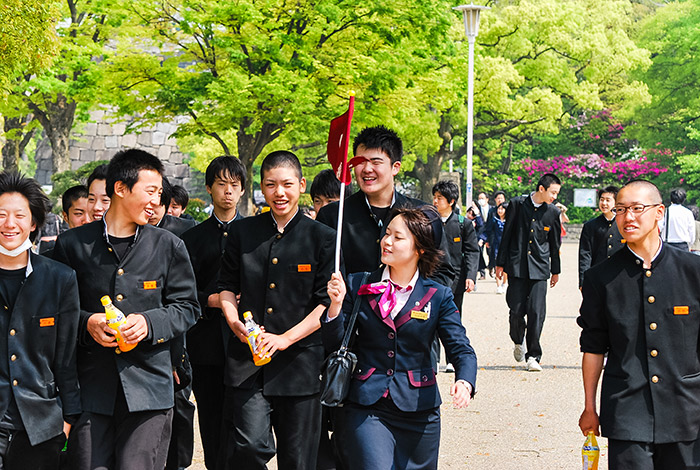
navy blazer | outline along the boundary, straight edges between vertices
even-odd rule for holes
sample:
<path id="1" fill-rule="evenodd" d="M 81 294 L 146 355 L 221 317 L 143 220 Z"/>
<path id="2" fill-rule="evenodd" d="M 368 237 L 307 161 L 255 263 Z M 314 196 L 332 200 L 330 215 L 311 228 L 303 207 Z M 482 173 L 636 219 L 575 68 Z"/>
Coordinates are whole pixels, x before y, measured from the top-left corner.
<path id="1" fill-rule="evenodd" d="M 357 334 L 351 347 L 359 359 L 351 383 L 348 400 L 364 406 L 375 404 L 388 390 L 392 400 L 399 409 L 408 412 L 427 410 L 440 406 L 441 402 L 431 355 L 431 347 L 436 331 L 446 350 L 448 361 L 455 366 L 455 380 L 465 380 L 472 385 L 472 396 L 475 391 L 477 364 L 476 355 L 467 337 L 450 289 L 441 284 L 420 276 L 406 304 L 393 321 L 390 316 L 382 320 L 377 303 L 381 294 L 363 295 L 356 322 Z M 322 333 L 324 345 L 328 351 L 338 349 L 364 273 L 356 273 L 348 276 L 348 290 L 341 313 L 331 321 L 327 321 L 327 312 L 322 322 Z M 380 282 L 383 269 L 371 273 L 367 283 Z M 426 319 L 416 318 L 412 311 L 429 312 Z"/>

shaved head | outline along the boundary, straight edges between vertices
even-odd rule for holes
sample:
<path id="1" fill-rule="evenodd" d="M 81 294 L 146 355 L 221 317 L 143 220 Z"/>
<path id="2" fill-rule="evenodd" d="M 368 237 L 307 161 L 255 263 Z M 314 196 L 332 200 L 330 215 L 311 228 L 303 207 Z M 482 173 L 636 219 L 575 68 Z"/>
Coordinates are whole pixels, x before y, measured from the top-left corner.
<path id="1" fill-rule="evenodd" d="M 661 193 L 656 185 L 646 180 L 633 180 L 624 185 L 618 194 L 626 189 L 631 188 L 645 189 L 649 196 L 649 203 L 654 204 L 663 204 L 663 199 Z"/>

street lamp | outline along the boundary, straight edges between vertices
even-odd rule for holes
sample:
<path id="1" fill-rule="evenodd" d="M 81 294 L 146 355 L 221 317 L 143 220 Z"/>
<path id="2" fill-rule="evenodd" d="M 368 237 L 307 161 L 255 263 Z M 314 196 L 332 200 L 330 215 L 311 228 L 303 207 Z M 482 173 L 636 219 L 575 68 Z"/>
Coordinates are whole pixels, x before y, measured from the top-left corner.
<path id="1" fill-rule="evenodd" d="M 467 184 L 466 199 L 467 208 L 471 207 L 473 192 L 472 176 L 473 154 L 473 100 L 474 78 L 474 47 L 476 36 L 478 35 L 480 12 L 491 8 L 485 6 L 475 5 L 473 3 L 468 5 L 462 5 L 452 8 L 463 13 L 465 32 L 468 39 L 469 48 L 468 65 L 468 112 L 467 165 Z"/>

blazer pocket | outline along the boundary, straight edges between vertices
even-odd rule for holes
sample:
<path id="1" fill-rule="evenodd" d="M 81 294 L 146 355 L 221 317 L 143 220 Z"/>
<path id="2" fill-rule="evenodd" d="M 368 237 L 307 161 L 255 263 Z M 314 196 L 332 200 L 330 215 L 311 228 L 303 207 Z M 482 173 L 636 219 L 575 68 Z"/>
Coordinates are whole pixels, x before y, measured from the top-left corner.
<path id="1" fill-rule="evenodd" d="M 425 387 L 432 386 L 436 384 L 436 378 L 434 370 L 432 369 L 416 370 L 411 370 L 407 371 L 409 381 L 412 386 L 417 387 Z"/>
<path id="2" fill-rule="evenodd" d="M 373 367 L 372 368 L 366 369 L 359 368 L 354 372 L 353 377 L 358 380 L 363 381 L 367 380 L 375 371 L 377 369 Z"/>

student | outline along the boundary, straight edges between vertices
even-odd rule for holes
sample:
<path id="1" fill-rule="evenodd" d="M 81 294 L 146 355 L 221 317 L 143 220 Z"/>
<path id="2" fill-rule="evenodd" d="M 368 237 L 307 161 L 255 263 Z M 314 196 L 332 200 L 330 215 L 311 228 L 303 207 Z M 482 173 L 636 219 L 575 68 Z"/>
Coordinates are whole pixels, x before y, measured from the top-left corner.
<path id="1" fill-rule="evenodd" d="M 425 202 L 404 196 L 395 189 L 394 179 L 400 170 L 403 153 L 402 141 L 394 131 L 382 126 L 364 128 L 355 138 L 353 144 L 353 152 L 355 156 L 364 158 L 364 162 L 354 168 L 355 179 L 359 187 L 358 191 L 346 199 L 344 209 L 342 245 L 347 273 L 375 271 L 381 262 L 380 241 L 383 235 L 390 212 L 394 208 L 426 206 Z M 335 229 L 338 221 L 338 202 L 323 207 L 318 213 L 317 220 Z M 434 276 L 437 281 L 451 287 L 455 274 L 449 263 L 442 263 Z M 446 251 L 446 241 L 443 234 L 440 247 Z"/>
<path id="2" fill-rule="evenodd" d="M 277 464 L 280 469 L 315 469 L 321 427 L 320 376 L 324 353 L 319 330 L 319 318 L 329 303 L 325 287 L 334 267 L 335 231 L 303 215 L 298 206 L 299 197 L 306 187 L 298 158 L 292 152 L 276 151 L 265 157 L 261 169 L 261 189 L 271 211 L 235 222 L 232 226 L 224 256 L 219 284 L 221 305 L 228 324 L 235 335 L 229 342 L 227 353 L 225 423 L 231 434 L 224 446 L 228 451 L 225 469 L 265 469 L 267 463 L 275 454 L 275 440 L 277 444 Z M 255 366 L 246 338 L 246 330 L 241 320 L 245 311 L 250 311 L 257 323 L 266 329 L 258 345 L 273 358 L 269 363 L 260 367 Z"/>
<path id="3" fill-rule="evenodd" d="M 493 193 L 493 197 L 495 204 L 489 210 L 486 221 L 484 219 L 484 226 L 482 231 L 479 235 L 481 240 L 485 239 L 481 236 L 489 233 L 493 233 L 497 229 L 492 225 L 498 225 L 499 216 L 497 215 L 498 207 L 507 202 L 505 191 L 498 190 Z M 484 245 L 486 249 L 489 259 L 488 267 L 490 276 L 494 278 L 494 274 L 496 265 L 496 255 L 493 250 L 493 247 L 489 245 Z M 486 239 L 488 239 L 488 235 L 486 235 Z"/>
<path id="4" fill-rule="evenodd" d="M 58 470 L 60 455 L 71 426 L 81 412 L 80 398 L 75 355 L 79 313 L 78 288 L 75 275 L 69 268 L 50 259 L 31 252 L 31 240 L 44 222 L 48 199 L 36 181 L 14 173 L 2 172 L 0 176 L 0 299 L 4 311 L 0 318 L 0 468 L 7 470 Z"/>
<path id="5" fill-rule="evenodd" d="M 149 224 L 169 231 L 179 237 L 186 231 L 196 225 L 196 221 L 173 216 L 166 213 L 172 199 L 173 191 L 172 187 L 166 177 L 163 177 L 163 186 L 161 195 L 160 204 L 154 208 L 153 214 L 148 221 Z"/>
<path id="6" fill-rule="evenodd" d="M 665 218 L 659 223 L 659 227 L 663 241 L 668 245 L 686 251 L 690 251 L 690 246 L 695 242 L 695 219 L 691 211 L 682 205 L 686 198 L 686 191 L 681 188 L 676 188 L 670 191 L 671 204 L 666 211 Z"/>
<path id="7" fill-rule="evenodd" d="M 582 292 L 583 300 L 577 322 L 582 329 L 580 338 L 585 405 L 579 421 L 580 430 L 585 434 L 591 431 L 608 437 L 608 465 L 611 470 L 691 469 L 700 468 L 700 362 L 697 355 L 700 350 L 700 259 L 688 252 L 673 248 L 661 240 L 658 225 L 664 217 L 664 207 L 659 189 L 649 181 L 635 180 L 625 185 L 617 195 L 615 207 L 616 223 L 628 245 L 585 273 Z M 596 396 L 601 372 L 603 376 L 599 415 L 596 404 Z M 608 357 L 603 371 L 605 353 Z"/>
<path id="8" fill-rule="evenodd" d="M 480 238 L 481 240 L 485 241 L 486 248 L 489 249 L 490 255 L 490 259 L 493 259 L 494 266 L 499 251 L 504 229 L 508 204 L 506 201 L 497 206 L 496 211 L 496 218 L 492 219 L 491 222 L 484 231 Z M 503 294 L 506 292 L 507 278 L 507 274 L 503 273 L 501 278 L 496 278 L 496 283 L 497 287 L 496 292 L 498 294 Z"/>
<path id="9" fill-rule="evenodd" d="M 496 265 L 496 277 L 501 279 L 504 272 L 508 275 L 508 285 L 506 298 L 510 311 L 510 336 L 514 344 L 514 357 L 517 362 L 527 361 L 527 370 L 533 372 L 543 371 L 540 365 L 542 353 L 540 338 L 546 314 L 546 304 L 547 282 L 551 271 L 550 287 L 554 287 L 558 281 L 561 268 L 559 255 L 561 227 L 559 211 L 553 204 L 561 188 L 561 182 L 556 175 L 549 173 L 543 175 L 538 182 L 535 191 L 528 196 L 522 196 L 511 199 L 506 214 L 506 220 Z"/>
<path id="10" fill-rule="evenodd" d="M 313 209 L 317 215 L 321 208 L 332 202 L 338 201 L 340 197 L 341 184 L 333 171 L 329 169 L 325 169 L 318 173 L 311 184 L 310 190 L 310 194 L 313 201 Z"/>
<path id="11" fill-rule="evenodd" d="M 202 314 L 198 321 L 187 333 L 187 347 L 193 373 L 192 386 L 197 405 L 200 432 L 206 468 L 212 470 L 216 468 L 222 436 L 222 422 L 224 398 L 225 347 L 231 335 L 222 314 L 217 281 L 226 244 L 233 222 L 244 218 L 236 208 L 244 192 L 246 177 L 246 169 L 236 157 L 222 156 L 214 159 L 208 166 L 205 173 L 206 190 L 210 195 L 214 209 L 210 218 L 184 233 L 182 237 L 188 250 L 196 278 L 198 298 Z"/>
<path id="12" fill-rule="evenodd" d="M 618 229 L 613 211 L 618 188 L 614 186 L 609 186 L 599 191 L 599 209 L 602 214 L 588 221 L 583 225 L 579 245 L 579 288 L 583 286 L 584 273 L 592 267 L 609 258 L 624 246 L 624 241 Z"/>
<path id="13" fill-rule="evenodd" d="M 459 194 L 459 189 L 456 184 L 450 181 L 440 181 L 432 188 L 433 196 L 433 204 L 436 208 L 440 216 L 447 241 L 448 253 L 452 266 L 456 273 L 455 281 L 451 286 L 455 302 L 461 313 L 464 293 L 474 291 L 478 265 L 479 249 L 476 233 L 473 224 L 461 216 L 455 213 L 455 207 Z"/>
<path id="14" fill-rule="evenodd" d="M 78 368 L 83 412 L 71 433 L 68 447 L 70 468 L 76 470 L 104 468 L 117 469 L 161 470 L 164 466 L 170 437 L 174 390 L 174 382 L 169 341 L 183 334 L 194 324 L 199 314 L 193 274 L 184 243 L 168 231 L 155 228 L 147 223 L 160 201 L 163 167 L 158 158 L 144 151 L 132 149 L 117 153 L 109 163 L 106 178 L 106 190 L 111 199 L 110 209 L 101 220 L 70 230 L 59 236 L 53 256 L 76 271 L 80 292 L 80 321 L 78 333 Z M 138 345 L 132 350 L 123 354 L 116 346 L 114 332 L 107 324 L 100 298 L 107 295 L 126 316 L 126 322 L 120 329 L 126 343 Z"/>
<path id="15" fill-rule="evenodd" d="M 347 288 L 339 273 L 333 273 L 327 287 L 331 302 L 322 324 L 323 341 L 328 350 L 336 350 L 340 345 L 348 319 L 358 296 L 360 301 L 356 324 L 357 332 L 353 348 L 358 358 L 346 402 L 338 411 L 335 430 L 343 463 L 353 470 L 398 469 L 437 469 L 440 434 L 440 398 L 431 351 L 432 340 L 438 333 L 450 361 L 455 367 L 455 381 L 450 390 L 456 408 L 467 406 L 474 394 L 477 369 L 476 356 L 467 337 L 449 288 L 427 278 L 440 259 L 435 230 L 440 224 L 439 220 L 432 221 L 424 212 L 435 209 L 399 209 L 393 212 L 381 242 L 384 267 L 374 271 L 362 286 L 363 273 L 349 275 Z"/>
<path id="16" fill-rule="evenodd" d="M 106 191 L 106 184 L 107 164 L 103 164 L 96 167 L 90 175 L 87 182 L 88 194 L 88 203 L 87 208 L 89 221 L 101 220 L 105 213 L 110 207 L 111 200 Z"/>
<path id="17" fill-rule="evenodd" d="M 179 185 L 172 185 L 171 200 L 166 213 L 174 217 L 191 218 L 185 211 L 189 203 L 189 195 L 186 189 Z"/>
<path id="18" fill-rule="evenodd" d="M 88 223 L 89 219 L 87 205 L 88 207 L 88 192 L 86 187 L 82 185 L 77 185 L 66 190 L 62 196 L 62 212 L 63 220 L 71 229 Z"/>

